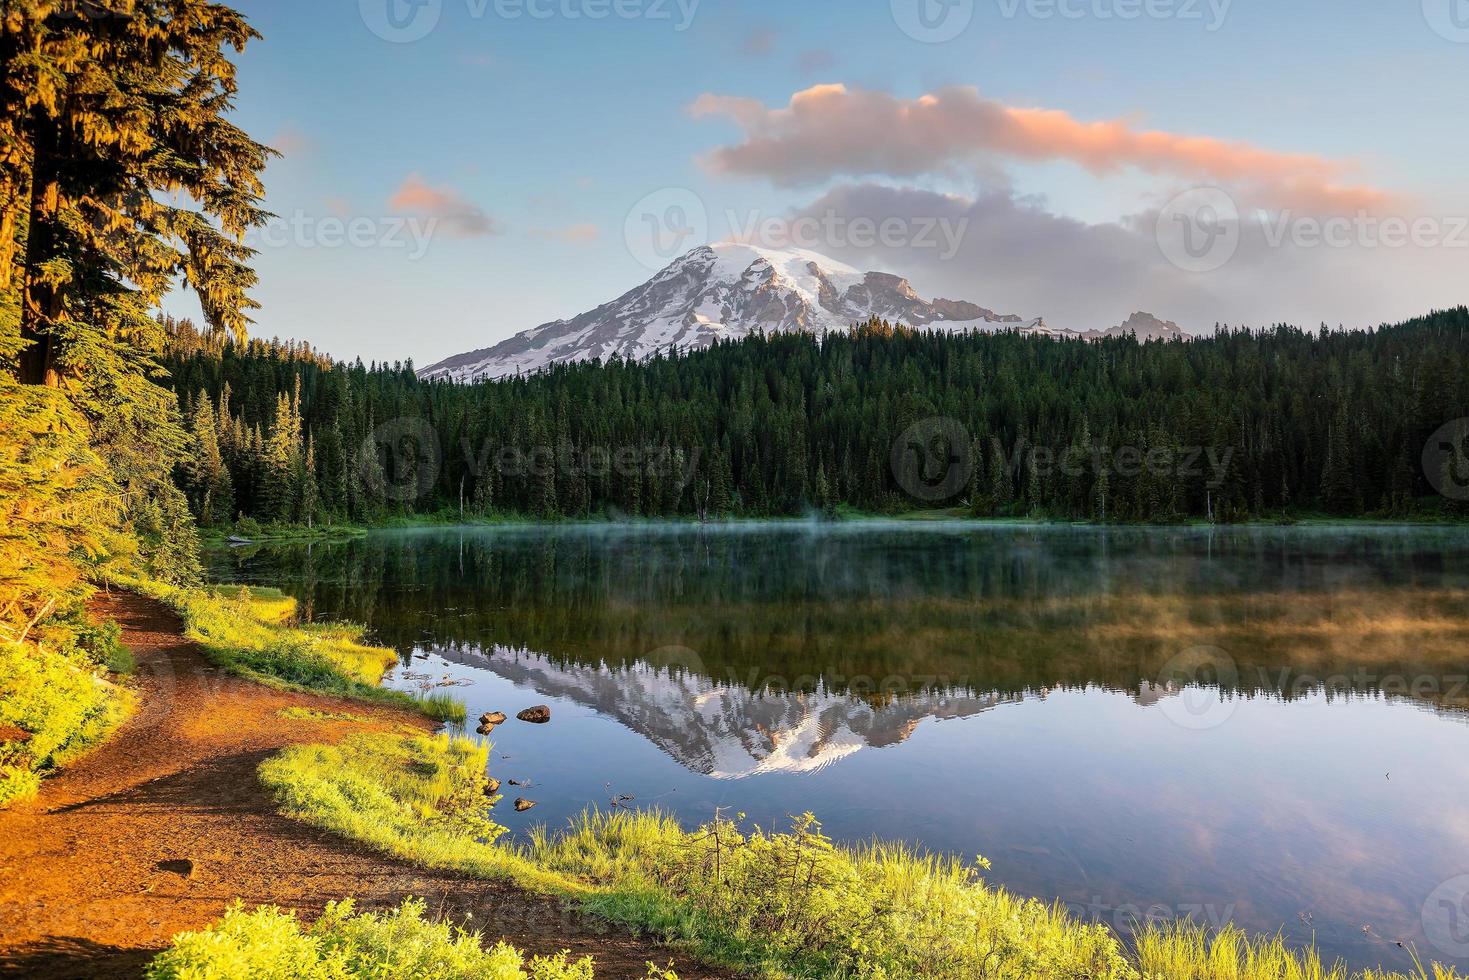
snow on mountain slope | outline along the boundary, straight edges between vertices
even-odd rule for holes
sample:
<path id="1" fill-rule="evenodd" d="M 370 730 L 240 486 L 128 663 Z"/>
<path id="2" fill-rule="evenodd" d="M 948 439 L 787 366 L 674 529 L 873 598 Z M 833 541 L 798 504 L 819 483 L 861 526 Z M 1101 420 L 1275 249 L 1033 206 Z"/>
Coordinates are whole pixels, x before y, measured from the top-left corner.
<path id="1" fill-rule="evenodd" d="M 737 684 L 724 683 L 698 673 L 639 664 L 625 668 L 566 661 L 529 650 L 495 646 L 492 651 L 435 649 L 445 660 L 487 669 L 544 697 L 563 698 L 592 709 L 638 733 L 690 771 L 729 780 L 774 773 L 817 773 L 867 748 L 878 749 L 906 742 L 924 721 L 971 718 L 1022 699 L 1020 695 L 958 691 L 927 691 L 874 704 L 867 698 L 821 687 L 805 692 L 751 690 Z"/>
<path id="2" fill-rule="evenodd" d="M 774 249 L 731 243 L 696 248 L 677 259 L 650 280 L 613 301 L 569 320 L 555 321 L 517 335 L 493 347 L 453 357 L 420 370 L 421 377 L 461 380 L 490 379 L 531 372 L 558 364 L 613 356 L 640 361 L 661 352 L 705 348 L 718 339 L 737 339 L 756 332 L 843 330 L 873 315 L 918 328 L 950 330 L 1011 329 L 1078 337 L 1072 331 L 1053 331 L 1040 320 L 1000 314 L 968 302 L 920 298 L 907 281 L 891 274 L 859 271 L 814 252 L 798 249 Z"/>

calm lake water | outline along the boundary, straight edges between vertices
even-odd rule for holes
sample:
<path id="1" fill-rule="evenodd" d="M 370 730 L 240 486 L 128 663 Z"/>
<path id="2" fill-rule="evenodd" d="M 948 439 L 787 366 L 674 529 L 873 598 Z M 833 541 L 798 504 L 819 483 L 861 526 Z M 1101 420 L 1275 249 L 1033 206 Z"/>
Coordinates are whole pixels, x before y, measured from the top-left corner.
<path id="1" fill-rule="evenodd" d="M 1427 959 L 1469 965 L 1469 835 L 1469 531 L 1417 529 L 1112 529 L 882 524 L 588 527 L 384 532 L 342 543 L 247 549 L 214 556 L 219 579 L 280 586 L 300 599 L 306 616 L 361 621 L 403 657 L 389 683 L 407 689 L 451 678 L 472 714 L 550 704 L 550 726 L 510 722 L 493 733 L 492 771 L 540 805 L 521 816 L 502 803 L 495 817 L 516 830 L 625 797 L 700 822 L 722 806 L 768 826 L 810 809 L 837 839 L 892 838 L 994 862 L 988 880 L 1124 929 L 1142 916 L 1187 916 L 1310 941 L 1355 965 L 1410 966 L 1402 941 Z"/>

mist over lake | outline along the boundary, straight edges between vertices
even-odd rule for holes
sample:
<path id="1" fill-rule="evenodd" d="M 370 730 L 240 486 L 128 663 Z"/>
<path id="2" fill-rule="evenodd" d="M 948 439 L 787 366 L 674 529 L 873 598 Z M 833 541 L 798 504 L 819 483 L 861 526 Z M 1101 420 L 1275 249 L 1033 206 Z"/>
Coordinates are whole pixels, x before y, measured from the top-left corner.
<path id="1" fill-rule="evenodd" d="M 1469 680 L 1469 533 L 1462 529 L 1347 527 L 1133 529 L 957 523 L 861 522 L 389 530 L 338 543 L 259 546 L 218 553 L 211 574 L 227 581 L 278 586 L 297 598 L 305 617 L 362 622 L 402 660 L 388 683 L 415 692 L 451 681 L 473 717 L 500 709 L 513 719 L 492 733 L 491 772 L 538 805 L 523 815 L 502 803 L 495 817 L 519 833 L 535 823 L 561 824 L 587 807 L 660 807 L 693 824 L 722 810 L 768 827 L 810 810 L 838 840 L 894 839 L 994 864 L 985 879 L 1127 931 L 1138 920 L 1175 917 L 1275 933 L 1359 965 L 1411 966 L 1402 941 L 1445 963 L 1469 963 L 1431 914 L 1434 889 L 1469 870 Z M 514 713 L 537 703 L 552 707 L 549 726 L 516 723 Z"/>

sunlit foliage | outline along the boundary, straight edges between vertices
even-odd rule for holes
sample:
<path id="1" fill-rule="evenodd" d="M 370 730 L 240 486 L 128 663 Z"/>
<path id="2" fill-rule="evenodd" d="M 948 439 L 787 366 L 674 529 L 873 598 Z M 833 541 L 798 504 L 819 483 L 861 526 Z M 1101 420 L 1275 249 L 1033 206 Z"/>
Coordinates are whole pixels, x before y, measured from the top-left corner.
<path id="1" fill-rule="evenodd" d="M 159 384 L 166 333 L 150 311 L 180 279 L 198 293 L 212 329 L 244 336 L 254 279 L 243 235 L 262 220 L 260 175 L 271 152 L 227 121 L 235 88 L 234 54 L 255 36 L 238 11 L 206 0 L 10 0 L 0 12 L 0 641 L 11 644 L 0 690 L 0 716 L 10 716 L 28 749 L 5 748 L 6 766 L 53 766 L 124 705 L 73 653 L 76 637 L 65 625 L 80 620 L 93 578 L 123 568 L 177 585 L 199 578 L 193 516 L 172 477 L 188 448 L 175 397 Z"/>
<path id="2" fill-rule="evenodd" d="M 588 911 L 637 927 L 759 976 L 774 978 L 876 978 L 1088 980 L 1460 980 L 1452 970 L 1405 974 L 1358 974 L 1320 962 L 1314 951 L 1292 951 L 1276 939 L 1252 939 L 1232 929 L 1215 934 L 1190 925 L 1148 928 L 1131 948 L 1104 926 L 1080 922 L 1060 908 L 1017 897 L 982 881 L 986 862 L 966 863 L 884 843 L 849 849 L 831 842 L 811 815 L 800 816 L 786 832 L 754 827 L 724 816 L 691 831 L 661 813 L 588 812 L 561 831 L 538 829 L 522 844 L 495 843 L 501 831 L 487 814 L 499 798 L 484 796 L 487 747 L 464 740 L 360 734 L 339 745 L 294 747 L 263 763 L 260 774 L 286 814 L 419 864 L 493 878 L 578 899 Z"/>
<path id="3" fill-rule="evenodd" d="M 371 980 L 408 977 L 417 980 L 594 980 L 592 959 L 571 960 L 566 954 L 529 959 L 503 941 L 485 949 L 478 934 L 427 919 L 422 900 L 409 900 L 396 909 L 381 913 L 357 913 L 352 901 L 330 903 L 319 920 L 304 928 L 295 915 L 269 906 L 247 911 L 237 904 L 228 911 L 222 921 L 208 929 L 176 936 L 173 947 L 156 958 L 147 971 L 148 980 Z"/>

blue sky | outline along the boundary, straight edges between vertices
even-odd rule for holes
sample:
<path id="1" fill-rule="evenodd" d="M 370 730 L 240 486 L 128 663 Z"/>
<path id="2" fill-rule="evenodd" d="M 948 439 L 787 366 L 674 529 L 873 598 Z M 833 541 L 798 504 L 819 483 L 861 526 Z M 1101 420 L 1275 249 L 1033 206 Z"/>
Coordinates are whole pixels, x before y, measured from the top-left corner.
<path id="1" fill-rule="evenodd" d="M 412 359 L 421 365 L 607 301 L 651 275 L 648 253 L 624 233 L 649 195 L 658 221 L 690 191 L 708 219 L 696 237 L 728 236 L 728 215 L 783 218 L 837 201 L 878 219 L 969 215 L 962 255 L 838 241 L 807 243 L 853 264 L 909 275 L 916 288 L 1074 327 L 1106 327 L 1143 308 L 1197 330 L 1217 321 L 1367 324 L 1469 299 L 1469 248 L 1460 248 L 1455 217 L 1469 212 L 1461 177 L 1469 141 L 1469 36 L 1447 17 L 1449 0 L 1212 0 L 956 0 L 940 30 L 968 25 L 944 43 L 916 41 L 898 26 L 921 0 L 801 0 L 791 3 L 670 0 L 618 0 L 625 16 L 589 17 L 607 0 L 237 0 L 264 38 L 242 56 L 237 122 L 287 155 L 267 172 L 268 207 L 293 225 L 263 246 L 256 334 L 300 337 L 345 358 Z M 1356 208 L 1297 190 L 1323 169 L 1334 186 L 1372 189 L 1375 214 L 1439 222 L 1427 245 L 1385 249 L 1355 228 L 1340 246 L 1259 244 L 1247 226 L 1239 252 L 1221 269 L 1185 270 L 1158 261 L 1159 243 L 1145 228 L 1180 190 L 1217 184 L 1235 197 L 1248 227 L 1256 211 L 1344 218 Z M 1165 134 L 1176 145 L 1156 167 L 1128 154 L 1098 164 L 1091 146 L 1043 152 L 987 132 L 913 164 L 893 165 L 905 135 L 872 106 L 907 119 L 925 93 L 978 90 L 945 102 L 936 123 L 1039 108 L 1064 112 L 1073 145 L 1096 120 Z M 816 158 L 795 182 L 782 175 L 789 156 L 823 156 L 831 125 L 849 138 L 871 118 L 874 153 L 851 171 Z M 1270 188 L 1229 161 L 1191 171 L 1186 136 L 1248 146 L 1272 173 Z M 798 92 L 835 83 L 846 88 L 798 126 L 780 113 Z M 724 110 L 697 116 L 689 108 L 703 94 L 747 101 L 755 123 Z M 710 154 L 744 145 L 758 162 L 720 173 Z M 376 32 L 393 4 L 414 40 L 387 41 Z M 331 239 L 332 222 L 358 221 L 362 237 L 347 245 Z M 188 314 L 193 299 L 178 295 L 168 307 Z"/>

